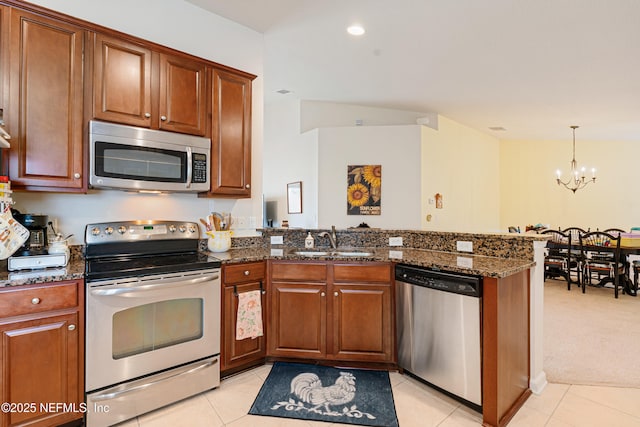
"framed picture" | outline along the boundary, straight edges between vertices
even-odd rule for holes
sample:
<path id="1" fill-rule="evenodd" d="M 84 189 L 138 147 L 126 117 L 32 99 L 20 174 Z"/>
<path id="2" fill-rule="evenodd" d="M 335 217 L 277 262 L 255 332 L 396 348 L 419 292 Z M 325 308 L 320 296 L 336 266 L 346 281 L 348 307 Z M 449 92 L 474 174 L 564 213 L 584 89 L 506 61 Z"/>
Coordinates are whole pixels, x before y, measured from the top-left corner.
<path id="1" fill-rule="evenodd" d="M 347 215 L 381 215 L 381 165 L 349 165 L 347 168 Z"/>
<path id="2" fill-rule="evenodd" d="M 302 213 L 302 182 L 298 181 L 287 184 L 287 198 L 288 214 L 297 214 Z"/>

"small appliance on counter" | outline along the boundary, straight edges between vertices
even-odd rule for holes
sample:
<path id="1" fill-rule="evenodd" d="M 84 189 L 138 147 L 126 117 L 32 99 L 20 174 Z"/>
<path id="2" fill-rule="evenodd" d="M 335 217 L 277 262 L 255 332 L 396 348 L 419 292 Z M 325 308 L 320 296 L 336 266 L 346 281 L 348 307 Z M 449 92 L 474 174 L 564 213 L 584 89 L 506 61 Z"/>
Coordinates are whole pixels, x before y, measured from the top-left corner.
<path id="1" fill-rule="evenodd" d="M 22 225 L 29 230 L 29 237 L 22 247 L 17 250 L 14 254 L 8 258 L 8 270 L 12 271 L 30 269 L 42 269 L 50 267 L 63 267 L 67 265 L 69 258 L 68 247 L 65 251 L 58 242 L 53 242 L 57 236 L 51 238 L 51 243 L 47 233 L 48 221 L 48 216 L 37 214 L 22 214 L 17 211 L 14 211 L 13 217 Z M 66 239 L 63 244 L 66 248 Z"/>

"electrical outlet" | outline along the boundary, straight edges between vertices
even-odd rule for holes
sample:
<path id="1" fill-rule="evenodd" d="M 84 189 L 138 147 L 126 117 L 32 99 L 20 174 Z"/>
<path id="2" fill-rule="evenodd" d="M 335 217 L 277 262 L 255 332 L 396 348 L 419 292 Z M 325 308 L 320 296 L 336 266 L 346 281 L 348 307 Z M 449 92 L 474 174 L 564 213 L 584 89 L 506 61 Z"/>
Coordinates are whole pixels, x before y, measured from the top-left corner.
<path id="1" fill-rule="evenodd" d="M 279 244 L 283 244 L 283 236 L 271 236 L 270 239 L 270 241 L 272 245 Z"/>
<path id="2" fill-rule="evenodd" d="M 247 228 L 247 224 L 246 217 L 242 216 L 237 216 L 234 221 L 236 228 L 240 229 L 244 229 Z"/>
<path id="3" fill-rule="evenodd" d="M 473 252 L 473 243 L 469 241 L 458 241 L 456 242 L 457 246 L 457 251 L 462 252 Z"/>
<path id="4" fill-rule="evenodd" d="M 458 267 L 467 268 L 473 268 L 473 258 L 457 256 L 457 265 Z"/>
<path id="5" fill-rule="evenodd" d="M 250 216 L 248 219 L 248 228 L 253 229 L 257 228 L 257 224 L 256 217 L 254 216 Z"/>
<path id="6" fill-rule="evenodd" d="M 403 244 L 403 238 L 401 237 L 389 237 L 389 246 L 402 246 Z"/>
<path id="7" fill-rule="evenodd" d="M 403 252 L 398 250 L 390 250 L 389 253 L 388 257 L 392 259 L 402 259 L 403 255 Z"/>

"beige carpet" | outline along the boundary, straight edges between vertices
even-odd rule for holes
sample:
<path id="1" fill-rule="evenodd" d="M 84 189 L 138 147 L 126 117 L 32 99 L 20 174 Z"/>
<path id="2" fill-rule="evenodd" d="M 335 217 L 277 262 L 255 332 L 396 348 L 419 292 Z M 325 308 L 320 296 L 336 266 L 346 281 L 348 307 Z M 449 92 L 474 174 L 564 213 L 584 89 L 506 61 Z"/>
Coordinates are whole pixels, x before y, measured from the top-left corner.
<path id="1" fill-rule="evenodd" d="M 601 288 L 587 288 L 585 295 L 573 284 L 571 291 L 567 291 L 566 281 L 549 280 L 545 281 L 544 300 L 544 367 L 548 382 L 590 385 L 606 385 L 640 387 L 640 298 L 621 294 L 617 300 L 613 297 L 613 289 Z"/>

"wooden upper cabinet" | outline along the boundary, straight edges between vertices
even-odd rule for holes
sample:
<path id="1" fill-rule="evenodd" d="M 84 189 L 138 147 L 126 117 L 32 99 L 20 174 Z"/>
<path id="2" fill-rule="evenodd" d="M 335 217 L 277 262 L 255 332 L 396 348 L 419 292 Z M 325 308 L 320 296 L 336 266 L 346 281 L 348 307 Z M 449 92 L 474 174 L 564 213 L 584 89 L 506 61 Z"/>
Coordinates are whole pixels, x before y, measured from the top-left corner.
<path id="1" fill-rule="evenodd" d="M 184 57 L 155 52 L 141 45 L 98 33 L 94 40 L 94 81 L 93 118 L 125 124 L 203 136 L 207 129 L 206 123 L 207 113 L 206 63 Z"/>
<path id="2" fill-rule="evenodd" d="M 12 136 L 10 153 L 9 172 L 13 188 L 23 189 L 69 191 L 83 191 L 86 187 L 83 171 L 83 47 L 84 30 L 72 25 L 15 9 L 10 10 L 9 108 L 10 112 L 8 131 Z"/>
<path id="3" fill-rule="evenodd" d="M 95 34 L 94 45 L 94 106 L 93 116 L 99 119 L 137 126 L 150 127 L 152 114 L 151 105 L 151 80 L 152 58 L 151 51 L 139 45 L 100 34 Z"/>
<path id="4" fill-rule="evenodd" d="M 213 116 L 212 125 L 212 155 L 211 188 L 209 195 L 225 197 L 246 198 L 251 197 L 251 99 L 252 79 L 243 76 L 220 70 L 214 70 L 212 78 L 213 82 L 212 111 Z"/>
<path id="5" fill-rule="evenodd" d="M 5 101 L 4 96 L 5 90 L 5 86 L 8 86 L 8 82 L 5 79 L 7 75 L 6 70 L 8 63 L 8 54 L 9 50 L 6 44 L 7 38 L 8 26 L 5 21 L 8 17 L 8 8 L 0 5 L 0 123 L 4 122 L 4 111 Z"/>
<path id="6" fill-rule="evenodd" d="M 202 136 L 206 134 L 207 105 L 206 98 L 206 67 L 204 63 L 195 61 L 180 57 L 160 54 L 160 105 L 159 109 L 160 119 L 159 125 L 160 129 Z"/>

